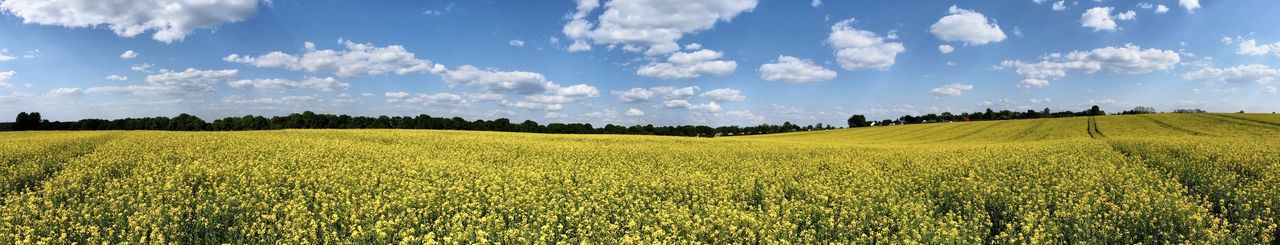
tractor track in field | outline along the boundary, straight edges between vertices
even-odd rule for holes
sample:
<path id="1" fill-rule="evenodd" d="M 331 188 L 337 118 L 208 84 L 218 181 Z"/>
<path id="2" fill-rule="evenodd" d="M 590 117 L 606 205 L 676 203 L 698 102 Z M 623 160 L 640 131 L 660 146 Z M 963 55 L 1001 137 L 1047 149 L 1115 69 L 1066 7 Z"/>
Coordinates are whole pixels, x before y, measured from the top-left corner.
<path id="1" fill-rule="evenodd" d="M 44 168 L 37 173 L 27 175 L 11 176 L 16 178 L 10 179 L 4 183 L 0 183 L 0 206 L 6 205 L 5 201 L 11 196 L 16 196 L 39 191 L 45 182 L 58 176 L 66 166 L 69 163 L 84 156 L 94 153 L 101 146 L 114 139 L 115 133 L 98 136 L 87 139 L 95 142 L 82 148 L 66 147 L 70 144 L 51 147 L 51 150 L 58 150 L 73 151 L 70 156 L 64 159 L 60 159 L 55 165 L 49 166 L 37 166 Z M 10 165 L 15 164 L 23 164 L 23 162 L 11 162 Z"/>
<path id="2" fill-rule="evenodd" d="M 1254 119 L 1235 116 L 1230 115 L 1218 114 L 1207 114 L 1210 115 L 1225 118 L 1256 123 L 1267 125 L 1275 127 L 1280 127 L 1280 123 L 1266 121 Z"/>
<path id="3" fill-rule="evenodd" d="M 1193 135 L 1198 135 L 1196 136 L 1202 135 L 1213 136 L 1215 135 L 1200 132 L 1175 126 L 1148 116 L 1142 115 L 1137 116 L 1145 119 L 1161 127 L 1188 134 Z"/>
<path id="4" fill-rule="evenodd" d="M 1008 121 L 998 121 L 986 126 L 973 131 L 963 133 L 963 134 L 949 138 L 926 142 L 929 143 L 943 142 L 957 140 L 978 134 L 994 127 L 1002 125 Z"/>
<path id="5" fill-rule="evenodd" d="M 1045 119 L 1036 119 L 1040 121 L 1034 125 L 1030 128 L 1019 133 L 1013 140 L 1013 141 L 1017 141 L 1021 140 L 1026 137 L 1039 130 L 1041 127 L 1049 122 L 1049 120 Z"/>
<path id="6" fill-rule="evenodd" d="M 1095 139 L 1099 139 L 1106 138 L 1105 134 L 1102 133 L 1099 129 L 1097 125 L 1097 122 L 1096 117 L 1090 117 L 1088 121 L 1087 128 L 1087 130 L 1091 138 Z"/>

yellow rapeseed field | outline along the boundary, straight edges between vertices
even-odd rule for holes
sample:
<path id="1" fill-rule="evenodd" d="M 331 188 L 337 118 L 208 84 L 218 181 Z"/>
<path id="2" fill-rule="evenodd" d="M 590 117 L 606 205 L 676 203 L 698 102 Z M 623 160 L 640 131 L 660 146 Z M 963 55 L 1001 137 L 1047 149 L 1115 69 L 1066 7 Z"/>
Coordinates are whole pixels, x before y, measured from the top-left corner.
<path id="1" fill-rule="evenodd" d="M 602 135 L 566 135 L 420 130 L 296 130 L 233 132 L 165 132 L 145 131 L 0 133 L 0 243 L 178 243 L 349 243 L 360 244 L 553 243 L 624 244 L 677 243 L 1047 243 L 1130 244 L 1135 243 L 1256 244 L 1277 243 L 1280 227 L 1280 116 L 1245 114 L 1162 114 L 911 125 L 739 137 L 705 138 Z"/>

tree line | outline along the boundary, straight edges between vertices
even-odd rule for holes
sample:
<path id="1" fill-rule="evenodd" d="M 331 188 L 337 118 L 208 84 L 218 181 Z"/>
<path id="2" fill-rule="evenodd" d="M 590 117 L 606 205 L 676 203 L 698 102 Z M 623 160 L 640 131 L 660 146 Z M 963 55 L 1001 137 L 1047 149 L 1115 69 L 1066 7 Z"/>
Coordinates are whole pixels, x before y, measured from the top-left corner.
<path id="1" fill-rule="evenodd" d="M 376 117 L 324 114 L 307 111 L 283 116 L 266 117 L 250 115 L 217 119 L 209 123 L 198 117 L 184 113 L 172 118 L 165 117 L 128 118 L 111 120 L 99 119 L 87 119 L 65 122 L 43 120 L 38 112 L 20 112 L 14 123 L 0 123 L 0 130 L 159 130 L 182 131 L 229 131 L 295 129 L 433 129 L 569 134 L 619 134 L 642 135 L 687 136 L 707 137 L 763 134 L 804 131 L 837 129 L 832 125 L 819 124 L 802 126 L 786 122 L 780 125 L 764 124 L 753 126 L 728 126 L 714 127 L 698 125 L 667 126 L 637 125 L 628 126 L 609 124 L 602 127 L 596 127 L 589 123 L 557 123 L 543 124 L 530 120 L 517 123 L 505 118 L 469 121 L 460 117 L 434 117 L 424 114 L 416 116 L 380 116 Z"/>
<path id="2" fill-rule="evenodd" d="M 1071 117 L 1082 116 L 1097 116 L 1106 115 L 1105 111 L 1101 110 L 1099 106 L 1095 105 L 1088 109 L 1079 112 L 1069 111 L 1051 111 L 1048 107 L 1040 111 L 1028 110 L 1024 112 L 1007 110 L 995 111 L 989 108 L 980 112 L 954 114 L 950 112 L 945 112 L 938 114 L 933 113 L 919 116 L 905 115 L 895 119 L 886 119 L 879 121 L 868 121 L 864 115 L 852 115 L 847 122 L 849 128 L 858 127 L 881 126 L 908 124 L 943 122 L 956 122 L 1027 119 Z M 1133 109 L 1120 112 L 1121 115 L 1158 113 L 1154 108 L 1145 106 L 1138 106 Z M 1175 109 L 1171 113 L 1206 113 L 1200 109 Z"/>
<path id="3" fill-rule="evenodd" d="M 1053 111 L 1048 108 L 1043 109 L 1042 111 L 1028 110 L 1024 112 L 1007 110 L 995 111 L 989 108 L 984 111 L 972 112 L 973 113 L 965 112 L 958 114 L 948 112 L 944 112 L 939 114 L 933 113 L 918 116 L 908 115 L 901 116 L 895 120 L 891 119 L 886 119 L 879 121 L 867 121 L 866 117 L 862 115 L 853 115 L 848 120 L 849 127 L 885 126 L 889 125 L 910 124 L 942 122 L 957 122 L 980 121 L 1052 118 L 1083 116 L 1090 116 L 1105 115 L 1105 111 L 1102 111 L 1097 105 L 1093 105 L 1090 109 L 1078 112 L 1068 111 Z"/>

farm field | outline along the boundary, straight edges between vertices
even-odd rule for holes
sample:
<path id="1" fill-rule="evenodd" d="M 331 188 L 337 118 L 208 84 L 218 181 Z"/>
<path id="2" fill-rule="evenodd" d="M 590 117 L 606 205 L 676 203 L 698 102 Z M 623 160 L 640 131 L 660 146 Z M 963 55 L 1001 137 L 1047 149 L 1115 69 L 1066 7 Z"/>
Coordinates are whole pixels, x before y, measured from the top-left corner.
<path id="1" fill-rule="evenodd" d="M 1256 244 L 1277 243 L 1280 226 L 1280 116 L 1269 114 L 1150 114 L 1134 115 L 910 125 L 720 138 L 601 135 L 566 135 L 424 130 L 295 130 L 224 132 L 100 131 L 88 132 L 0 132 L 0 243 L 322 243 L 327 242 L 362 243 L 743 243 L 1133 243 Z"/>

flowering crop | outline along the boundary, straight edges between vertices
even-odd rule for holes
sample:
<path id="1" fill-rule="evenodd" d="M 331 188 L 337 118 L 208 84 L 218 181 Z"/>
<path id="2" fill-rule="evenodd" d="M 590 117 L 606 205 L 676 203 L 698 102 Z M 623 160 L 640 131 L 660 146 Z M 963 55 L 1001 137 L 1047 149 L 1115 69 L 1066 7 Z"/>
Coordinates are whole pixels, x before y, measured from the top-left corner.
<path id="1" fill-rule="evenodd" d="M 1112 116 L 896 126 L 713 139 L 614 135 L 562 135 L 424 130 L 295 130 L 228 132 L 0 132 L 0 194 L 0 243 L 499 243 L 983 243 L 1271 243 L 1276 241 L 1280 202 L 1280 129 L 1273 115 L 1199 114 Z"/>

